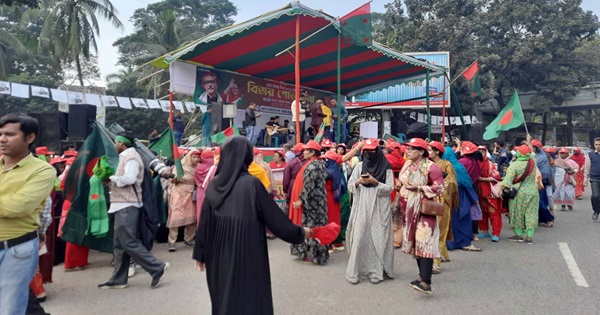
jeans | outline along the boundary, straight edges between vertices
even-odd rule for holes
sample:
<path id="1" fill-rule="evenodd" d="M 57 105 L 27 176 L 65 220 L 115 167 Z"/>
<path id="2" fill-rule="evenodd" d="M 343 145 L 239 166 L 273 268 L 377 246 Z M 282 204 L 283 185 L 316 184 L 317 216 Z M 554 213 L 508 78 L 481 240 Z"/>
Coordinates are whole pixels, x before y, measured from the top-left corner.
<path id="1" fill-rule="evenodd" d="M 6 249 L 0 250 L 0 315 L 16 315 L 25 314 L 29 297 L 29 285 L 34 275 L 39 259 L 38 254 L 39 238 L 34 239 Z"/>
<path id="2" fill-rule="evenodd" d="M 181 146 L 183 137 L 183 132 L 175 131 L 173 133 L 177 146 Z"/>
<path id="3" fill-rule="evenodd" d="M 254 133 L 255 126 L 246 126 L 246 136 L 249 141 L 253 144 L 255 143 L 253 141 Z"/>
<path id="4" fill-rule="evenodd" d="M 337 139 L 338 135 L 337 130 L 338 130 L 338 126 L 336 121 L 335 120 L 332 124 L 330 136 L 330 140 L 336 143 L 338 142 Z M 340 128 L 340 139 L 339 143 L 346 143 L 346 125 L 345 123 L 341 123 Z"/>
<path id="5" fill-rule="evenodd" d="M 600 213 L 600 179 L 596 180 L 591 178 L 590 183 L 592 191 L 591 204 L 592 202 L 592 208 L 595 213 Z"/>
<path id="6" fill-rule="evenodd" d="M 212 144 L 211 136 L 211 132 L 209 130 L 207 131 L 203 130 L 202 133 L 202 146 L 205 147 L 210 147 Z"/>
<path id="7" fill-rule="evenodd" d="M 164 268 L 166 264 L 156 258 L 143 246 L 138 233 L 138 221 L 140 213 L 140 209 L 135 207 L 127 207 L 114 213 L 114 236 L 113 241 L 114 253 L 114 270 L 113 274 L 108 282 L 114 284 L 122 285 L 127 284 L 129 267 L 131 258 L 153 277 L 160 273 Z"/>

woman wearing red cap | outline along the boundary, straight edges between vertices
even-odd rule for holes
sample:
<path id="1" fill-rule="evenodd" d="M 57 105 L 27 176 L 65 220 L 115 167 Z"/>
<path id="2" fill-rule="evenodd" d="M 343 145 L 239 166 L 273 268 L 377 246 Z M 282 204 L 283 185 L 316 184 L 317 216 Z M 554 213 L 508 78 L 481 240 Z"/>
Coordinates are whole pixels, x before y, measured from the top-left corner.
<path id="1" fill-rule="evenodd" d="M 180 227 L 185 227 L 184 240 L 185 247 L 193 247 L 196 228 L 196 205 L 192 197 L 195 186 L 195 170 L 201 157 L 201 153 L 198 149 L 193 149 L 185 155 L 182 161 L 183 174 L 179 180 L 177 175 L 172 179 L 171 192 L 169 202 L 169 217 L 166 225 L 169 229 L 168 242 L 168 251 L 172 252 L 176 251 L 176 243 L 178 235 L 178 231 Z M 177 173 L 176 168 L 173 173 Z"/>
<path id="2" fill-rule="evenodd" d="M 581 200 L 582 198 L 585 187 L 584 182 L 585 174 L 584 176 L 585 156 L 581 151 L 582 150 L 578 147 L 573 149 L 573 153 L 570 158 L 572 160 L 576 162 L 578 166 L 579 171 L 575 175 L 575 180 L 576 184 L 575 189 L 575 193 L 576 199 Z"/>
<path id="3" fill-rule="evenodd" d="M 516 196 L 508 201 L 509 203 L 510 226 L 514 229 L 515 236 L 509 238 L 510 241 L 519 242 L 525 242 L 528 244 L 533 244 L 533 239 L 536 228 L 538 224 L 538 212 L 540 195 L 538 191 L 538 185 L 536 181 L 536 171 L 537 169 L 535 160 L 531 155 L 531 148 L 526 145 L 522 145 L 516 148 L 517 152 L 517 158 L 508 168 L 502 182 L 502 187 L 518 189 Z M 526 239 L 523 238 L 523 234 L 526 234 Z"/>
<path id="4" fill-rule="evenodd" d="M 479 223 L 479 229 L 481 232 L 478 236 L 481 238 L 491 237 L 492 242 L 498 242 L 502 227 L 502 218 L 501 214 L 502 210 L 502 199 L 492 193 L 493 185 L 495 185 L 502 180 L 495 164 L 489 160 L 487 154 L 488 152 L 486 146 L 478 146 L 479 150 L 483 157 L 483 161 L 480 162 L 481 170 L 481 174 L 477 182 L 479 201 L 482 211 L 482 219 Z M 489 233 L 489 225 L 490 221 L 492 226 L 492 234 Z"/>
<path id="5" fill-rule="evenodd" d="M 303 152 L 306 163 L 300 171 L 294 183 L 290 200 L 290 218 L 295 224 L 309 228 L 324 226 L 328 224 L 327 198 L 326 189 L 326 167 L 324 161 L 320 159 L 321 146 L 315 140 L 310 140 L 303 148 Z M 329 254 L 327 244 L 320 244 L 316 239 L 307 239 L 303 243 L 291 246 L 291 254 L 306 262 L 324 265 L 328 262 Z"/>
<path id="6" fill-rule="evenodd" d="M 209 149 L 205 149 L 202 153 L 201 158 L 201 162 L 197 166 L 195 170 L 194 177 L 195 183 L 197 188 L 196 193 L 196 223 L 198 227 L 200 224 L 200 220 L 202 208 L 206 194 L 206 190 L 210 182 L 216 174 L 216 170 L 217 166 L 214 159 L 214 151 Z"/>
<path id="7" fill-rule="evenodd" d="M 579 170 L 579 165 L 569 157 L 569 149 L 564 148 L 559 151 L 559 158 L 555 160 L 555 178 L 554 182 L 556 187 L 553 196 L 554 201 L 556 205 L 561 205 L 561 211 L 566 211 L 565 205 L 571 212 L 573 208 L 575 197 L 575 185 L 576 185 L 574 176 Z"/>
<path id="8" fill-rule="evenodd" d="M 447 150 L 441 142 L 435 141 L 429 142 L 429 158 L 440 167 L 444 176 L 444 192 L 437 197 L 439 202 L 444 203 L 444 215 L 438 219 L 438 224 L 440 231 L 439 244 L 440 256 L 442 257 L 434 259 L 433 273 L 436 274 L 441 272 L 441 261 L 450 261 L 448 250 L 446 242 L 453 239 L 452 229 L 450 227 L 452 210 L 458 208 L 458 188 L 455 171 L 451 162 L 442 158 L 442 156 L 445 152 Z"/>
<path id="9" fill-rule="evenodd" d="M 460 146 L 461 150 L 460 152 L 462 156 L 459 161 L 465 168 L 467 171 L 471 180 L 473 187 L 476 187 L 476 183 L 481 174 L 481 168 L 480 163 L 484 160 L 476 145 L 469 141 L 464 141 Z M 477 200 L 471 207 L 472 231 L 474 240 L 478 240 L 478 223 L 482 218 L 482 210 Z"/>
<path id="10" fill-rule="evenodd" d="M 363 161 L 357 164 L 353 171 L 348 183 L 348 188 L 353 197 L 352 208 L 346 234 L 346 246 L 350 255 L 346 272 L 346 280 L 352 284 L 356 284 L 360 282 L 361 277 L 367 276 L 372 284 L 376 284 L 384 280 L 384 277 L 394 278 L 393 265 L 394 255 L 392 218 L 390 204 L 390 195 L 394 187 L 393 173 L 389 164 L 379 147 L 379 141 L 375 139 L 368 139 L 364 141 L 362 151 Z"/>
<path id="11" fill-rule="evenodd" d="M 404 235 L 402 247 L 402 252 L 416 257 L 420 278 L 410 283 L 412 288 L 422 293 L 431 294 L 431 281 L 434 259 L 440 257 L 439 248 L 439 230 L 436 216 L 422 215 L 421 210 L 423 199 L 434 199 L 444 191 L 444 182 L 442 170 L 434 163 L 428 159 L 428 143 L 420 138 L 414 138 L 409 141 L 407 150 L 408 160 L 400 174 L 400 193 L 405 203 L 404 230 Z"/>
<path id="12" fill-rule="evenodd" d="M 391 167 L 394 174 L 394 185 L 396 185 L 398 176 L 404 165 L 405 160 L 401 152 L 401 145 L 390 138 L 386 145 L 386 151 L 385 156 Z M 396 212 L 395 210 L 393 215 L 394 219 L 394 248 L 401 248 L 402 236 L 402 227 L 401 229 L 402 221 L 401 215 L 398 210 L 399 208 L 395 206 Z M 397 192 L 394 190 L 391 195 L 391 200 L 393 201 L 397 200 L 396 198 Z"/>

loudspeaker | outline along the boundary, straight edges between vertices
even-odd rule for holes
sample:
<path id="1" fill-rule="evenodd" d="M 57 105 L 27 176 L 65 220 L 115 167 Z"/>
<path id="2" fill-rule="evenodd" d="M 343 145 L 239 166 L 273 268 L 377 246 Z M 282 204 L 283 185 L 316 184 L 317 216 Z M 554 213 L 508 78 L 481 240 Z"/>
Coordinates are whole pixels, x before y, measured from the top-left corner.
<path id="1" fill-rule="evenodd" d="M 35 143 L 35 147 L 46 146 L 51 151 L 60 152 L 60 142 L 67 138 L 68 124 L 68 118 L 66 113 L 56 112 L 48 112 L 50 113 L 28 114 L 38 120 L 39 128 Z"/>
<path id="2" fill-rule="evenodd" d="M 84 105 L 69 105 L 68 126 L 68 140 L 85 140 L 92 130 L 92 126 L 96 119 L 96 107 L 92 105 L 82 104 Z"/>

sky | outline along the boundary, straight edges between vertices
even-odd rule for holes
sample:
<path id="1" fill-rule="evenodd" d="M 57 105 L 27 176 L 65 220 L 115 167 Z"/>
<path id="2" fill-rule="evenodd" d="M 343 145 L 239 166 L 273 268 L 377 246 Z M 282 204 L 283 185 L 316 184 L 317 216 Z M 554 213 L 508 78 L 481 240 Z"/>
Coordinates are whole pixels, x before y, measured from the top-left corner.
<path id="1" fill-rule="evenodd" d="M 101 72 L 102 80 L 96 84 L 100 86 L 105 86 L 105 79 L 106 75 L 117 72 L 120 68 L 116 64 L 118 57 L 118 48 L 111 46 L 117 39 L 133 32 L 134 29 L 130 19 L 136 9 L 143 8 L 152 3 L 159 2 L 155 0 L 112 0 L 113 4 L 119 12 L 118 16 L 125 26 L 122 31 L 117 30 L 110 24 L 99 18 L 100 28 L 100 35 L 97 40 L 99 53 L 98 51 L 99 67 Z M 270 11 L 278 9 L 288 4 L 293 1 L 287 0 L 269 0 L 265 1 L 247 0 L 231 0 L 238 9 L 238 14 L 233 18 L 236 23 L 248 20 Z M 313 9 L 321 9 L 328 14 L 334 16 L 341 17 L 362 5 L 368 0 L 302 0 L 301 3 Z M 583 0 L 582 7 L 586 10 L 592 10 L 596 15 L 600 16 L 600 1 L 596 0 Z M 384 4 L 391 2 L 390 0 L 373 0 L 371 4 L 371 12 L 385 12 Z M 261 4 L 257 6 L 257 2 Z"/>

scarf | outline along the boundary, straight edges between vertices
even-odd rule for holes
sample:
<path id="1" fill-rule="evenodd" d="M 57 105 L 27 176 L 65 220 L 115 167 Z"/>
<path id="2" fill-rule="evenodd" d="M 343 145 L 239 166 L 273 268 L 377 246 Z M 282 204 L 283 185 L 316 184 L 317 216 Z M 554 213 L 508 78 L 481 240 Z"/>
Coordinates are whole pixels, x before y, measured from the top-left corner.
<path id="1" fill-rule="evenodd" d="M 527 161 L 531 159 L 531 156 L 529 155 L 525 155 L 517 151 L 517 159 L 515 160 L 520 161 Z"/>
<path id="2" fill-rule="evenodd" d="M 196 186 L 201 187 L 203 184 L 212 166 L 214 166 L 214 158 L 204 158 L 200 164 L 198 164 L 195 170 L 195 174 L 194 174 Z"/>
<path id="3" fill-rule="evenodd" d="M 393 173 L 397 173 L 401 171 L 403 166 L 404 166 L 405 161 L 401 154 L 397 151 L 399 150 L 394 150 L 393 152 L 389 154 L 385 154 L 385 156 L 387 160 L 391 166 Z"/>
<path id="4" fill-rule="evenodd" d="M 585 155 L 582 153 L 578 153 L 580 154 L 572 154 L 570 158 L 571 160 L 575 161 L 581 170 L 584 165 L 585 165 Z"/>
<path id="5" fill-rule="evenodd" d="M 472 188 L 473 187 L 471 179 L 466 169 L 457 159 L 455 153 L 451 147 L 447 146 L 444 154 L 442 158 L 452 163 L 454 169 L 456 173 L 458 187 Z"/>
<path id="6" fill-rule="evenodd" d="M 379 147 L 378 147 L 370 154 L 363 154 L 363 161 L 361 174 L 370 174 L 381 183 L 385 183 L 386 179 L 386 171 L 391 168 L 390 164 Z"/>
<path id="7" fill-rule="evenodd" d="M 338 203 L 340 202 L 342 193 L 342 185 L 340 169 L 338 165 L 336 160 L 326 159 L 325 161 L 326 169 L 332 181 L 333 193 L 335 202 Z"/>

